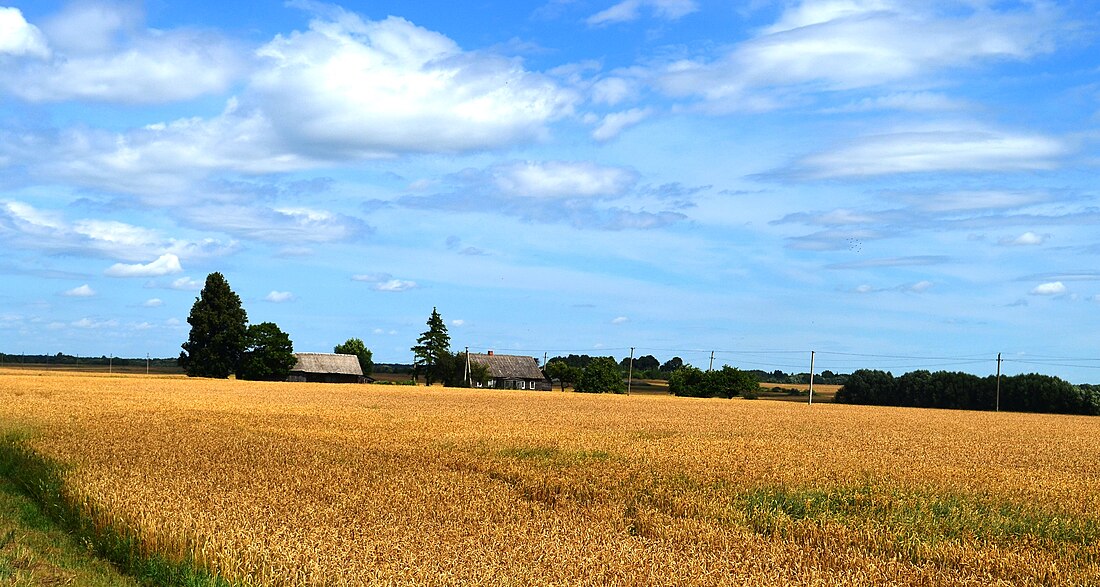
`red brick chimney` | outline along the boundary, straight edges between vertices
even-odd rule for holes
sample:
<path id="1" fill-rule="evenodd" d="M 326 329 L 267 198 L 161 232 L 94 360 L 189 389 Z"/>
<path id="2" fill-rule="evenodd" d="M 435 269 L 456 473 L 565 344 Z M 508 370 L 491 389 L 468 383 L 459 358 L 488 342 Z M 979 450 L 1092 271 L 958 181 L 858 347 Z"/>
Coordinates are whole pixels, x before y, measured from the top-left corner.
<path id="1" fill-rule="evenodd" d="M 488 350 L 487 352 L 488 356 L 492 356 L 494 355 L 494 351 L 492 350 Z"/>

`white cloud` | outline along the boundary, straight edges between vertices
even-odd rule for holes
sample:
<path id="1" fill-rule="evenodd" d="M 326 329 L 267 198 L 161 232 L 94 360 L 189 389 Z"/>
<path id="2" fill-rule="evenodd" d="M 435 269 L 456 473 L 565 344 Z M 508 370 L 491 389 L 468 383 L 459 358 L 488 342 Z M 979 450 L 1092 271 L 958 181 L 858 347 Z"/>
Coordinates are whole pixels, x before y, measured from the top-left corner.
<path id="1" fill-rule="evenodd" d="M 345 241 L 371 231 L 370 227 L 360 220 L 350 216 L 318 209 L 301 207 L 270 208 L 262 206 L 249 206 L 227 204 L 196 206 L 183 210 L 181 219 L 201 227 L 222 231 L 241 237 L 260 241 L 280 243 L 292 242 L 297 244 Z"/>
<path id="2" fill-rule="evenodd" d="M 998 242 L 1003 245 L 1028 246 L 1034 246 L 1043 244 L 1050 235 L 1040 234 L 1028 231 L 1016 237 L 1005 237 Z"/>
<path id="3" fill-rule="evenodd" d="M 607 141 L 616 137 L 624 130 L 641 122 L 652 114 L 652 109 L 648 108 L 635 108 L 621 112 L 607 114 L 602 120 L 592 134 L 593 139 L 602 142 Z"/>
<path id="4" fill-rule="evenodd" d="M 82 297 L 84 298 L 96 296 L 96 291 L 87 284 L 82 285 L 63 292 L 63 295 L 69 297 Z"/>
<path id="5" fill-rule="evenodd" d="M 26 56 L 42 58 L 49 58 L 50 50 L 44 36 L 39 28 L 27 22 L 19 9 L 10 7 L 0 7 L 0 55 Z"/>
<path id="6" fill-rule="evenodd" d="M 263 300 L 274 303 L 281 303 L 293 301 L 297 298 L 290 292 L 273 291 L 266 295 Z"/>
<path id="7" fill-rule="evenodd" d="M 1051 137 L 1004 132 L 991 129 L 960 127 L 958 128 L 920 128 L 864 137 L 836 149 L 804 157 L 795 167 L 794 175 L 818 179 L 827 178 L 860 177 L 904 173 L 1016 171 L 1049 169 L 1055 166 L 1057 159 L 1067 154 L 1070 149 L 1064 142 Z"/>
<path id="8" fill-rule="evenodd" d="M 676 20 L 698 10 L 698 6 L 694 0 L 624 0 L 586 19 L 586 23 L 591 26 L 598 26 L 615 23 L 632 21 L 638 19 L 642 8 L 647 7 L 656 17 L 668 20 Z"/>
<path id="9" fill-rule="evenodd" d="M 71 326 L 83 329 L 94 329 L 115 328 L 119 324 L 117 320 L 95 320 L 88 318 L 83 318 L 71 323 Z"/>
<path id="10" fill-rule="evenodd" d="M 1065 293 L 1067 290 L 1066 286 L 1060 281 L 1055 281 L 1041 284 L 1032 289 L 1030 293 L 1034 295 L 1041 295 L 1046 296 L 1057 295 Z"/>
<path id="11" fill-rule="evenodd" d="M 183 272 L 178 256 L 168 253 L 147 264 L 125 264 L 119 263 L 112 266 L 105 271 L 105 275 L 113 277 L 157 277 Z"/>
<path id="12" fill-rule="evenodd" d="M 637 175 L 623 168 L 599 166 L 588 162 L 527 162 L 500 166 L 492 171 L 497 189 L 509 195 L 553 198 L 579 197 L 618 196 L 634 185 Z"/>
<path id="13" fill-rule="evenodd" d="M 52 59 L 9 64 L 0 84 L 7 91 L 29 101 L 46 102 L 78 99 L 128 103 L 155 103 L 189 99 L 205 94 L 225 91 L 243 70 L 244 61 L 236 47 L 214 34 L 192 30 L 157 30 L 141 28 L 141 12 L 124 4 L 96 4 L 78 1 L 52 18 L 43 26 L 54 48 Z M 16 9 L 0 9 L 0 38 L 21 45 L 24 53 L 46 58 L 51 53 L 38 29 L 25 23 Z M 0 53 L 6 52 L 0 43 Z"/>
<path id="14" fill-rule="evenodd" d="M 9 201 L 0 203 L 0 240 L 15 246 L 32 250 L 82 254 L 92 254 L 131 261 L 139 261 L 156 256 L 161 257 L 157 262 L 167 262 L 165 255 L 201 257 L 223 255 L 235 249 L 237 244 L 208 239 L 199 241 L 165 238 L 156 231 L 113 220 L 83 219 L 69 222 L 58 212 L 37 209 L 25 203 Z"/>
<path id="15" fill-rule="evenodd" d="M 613 76 L 598 80 L 592 85 L 591 92 L 593 101 L 598 104 L 614 105 L 637 97 L 639 93 L 639 83 L 635 80 L 617 76 Z"/>
<path id="16" fill-rule="evenodd" d="M 914 293 L 921 293 L 931 288 L 934 285 L 931 281 L 923 280 L 918 282 L 901 286 L 900 290 Z"/>
<path id="17" fill-rule="evenodd" d="M 399 292 L 409 290 L 417 287 L 416 282 L 412 281 L 395 279 L 391 279 L 374 285 L 372 289 L 385 292 Z"/>
<path id="18" fill-rule="evenodd" d="M 145 307 L 154 308 L 163 306 L 163 300 L 156 298 L 151 298 L 144 302 L 143 305 Z"/>
<path id="19" fill-rule="evenodd" d="M 176 290 L 193 291 L 201 290 L 204 286 L 203 282 L 192 279 L 191 277 L 185 276 L 172 281 L 169 287 Z"/>
<path id="20" fill-rule="evenodd" d="M 827 113 L 851 113 L 884 110 L 898 110 L 916 112 L 928 112 L 962 110 L 968 108 L 969 104 L 963 101 L 951 98 L 943 94 L 930 92 L 901 92 L 883 96 L 863 98 L 856 102 L 840 107 L 825 109 Z"/>
<path id="21" fill-rule="evenodd" d="M 623 324 L 629 321 L 629 318 L 625 316 L 618 316 L 611 320 L 611 323 L 617 325 Z"/>
<path id="22" fill-rule="evenodd" d="M 518 61 L 484 53 L 464 52 L 452 39 L 395 17 L 373 22 L 336 8 L 333 19 L 313 19 L 308 31 L 278 36 L 257 52 L 265 64 L 253 77 L 251 86 L 280 135 L 304 150 L 328 157 L 368 157 L 403 152 L 452 152 L 492 148 L 543 137 L 546 123 L 569 113 L 579 97 L 544 76 L 526 71 Z"/>
<path id="23" fill-rule="evenodd" d="M 379 273 L 375 274 L 360 274 L 352 276 L 352 280 L 357 281 L 364 282 L 372 284 L 371 289 L 384 292 L 399 292 L 409 290 L 418 287 L 417 283 L 413 281 L 397 279 L 386 273 Z"/>
<path id="24" fill-rule="evenodd" d="M 459 327 L 465 325 L 465 320 L 461 319 L 456 319 L 451 321 L 451 325 Z"/>
<path id="25" fill-rule="evenodd" d="M 841 90 L 879 86 L 928 76 L 945 69 L 965 67 L 979 61 L 1012 59 L 1021 60 L 1053 50 L 1052 38 L 1058 35 L 1056 14 L 1047 5 L 1037 4 L 1014 10 L 987 10 L 980 3 L 944 8 L 935 3 L 909 2 L 902 0 L 816 0 L 789 6 L 776 24 L 762 29 L 759 36 L 737 45 L 715 60 L 681 60 L 668 65 L 660 79 L 660 86 L 673 95 L 698 96 L 718 109 L 779 107 L 785 97 L 760 95 L 762 89 L 803 86 L 813 90 Z"/>

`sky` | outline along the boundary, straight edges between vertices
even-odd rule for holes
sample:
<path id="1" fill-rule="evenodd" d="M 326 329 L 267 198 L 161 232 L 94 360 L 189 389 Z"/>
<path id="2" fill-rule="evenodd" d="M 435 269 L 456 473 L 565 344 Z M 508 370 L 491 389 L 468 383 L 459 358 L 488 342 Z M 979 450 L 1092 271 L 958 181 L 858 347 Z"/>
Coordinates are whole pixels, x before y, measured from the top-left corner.
<path id="1" fill-rule="evenodd" d="M 221 272 L 242 300 L 251 323 L 276 322 L 302 351 L 325 352 L 352 336 L 364 340 L 378 362 L 407 362 L 434 306 L 446 322 L 454 349 L 545 355 L 679 356 L 698 367 L 727 364 L 744 369 L 807 371 L 849 372 L 858 368 L 956 370 L 992 375 L 1000 352 L 1005 373 L 1041 372 L 1079 383 L 1100 383 L 1100 186 L 1100 8 L 1094 2 L 837 0 L 719 2 L 707 0 L 573 0 L 430 2 L 0 0 L 0 352 L 175 358 L 189 333 L 188 314 L 208 273 Z"/>

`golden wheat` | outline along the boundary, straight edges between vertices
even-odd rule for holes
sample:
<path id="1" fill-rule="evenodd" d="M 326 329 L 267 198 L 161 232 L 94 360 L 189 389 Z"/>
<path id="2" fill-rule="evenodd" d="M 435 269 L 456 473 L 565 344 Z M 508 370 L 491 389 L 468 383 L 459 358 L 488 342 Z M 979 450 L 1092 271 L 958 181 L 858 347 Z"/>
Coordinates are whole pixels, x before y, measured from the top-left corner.
<path id="1" fill-rule="evenodd" d="M 1100 418 L 695 399 L 455 389 L 243 382 L 0 371 L 0 425 L 35 428 L 35 449 L 73 467 L 66 480 L 68 493 L 99 524 L 133 532 L 150 552 L 195 560 L 223 576 L 254 585 L 881 585 L 1100 585 Z"/>

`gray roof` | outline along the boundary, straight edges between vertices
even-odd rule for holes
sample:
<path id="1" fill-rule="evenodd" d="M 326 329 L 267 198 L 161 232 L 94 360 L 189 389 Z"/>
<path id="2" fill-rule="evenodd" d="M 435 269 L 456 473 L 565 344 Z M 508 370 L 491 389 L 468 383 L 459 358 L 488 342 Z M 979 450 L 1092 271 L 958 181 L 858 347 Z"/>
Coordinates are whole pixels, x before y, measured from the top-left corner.
<path id="1" fill-rule="evenodd" d="M 545 378 L 534 357 L 509 355 L 491 354 L 493 355 L 470 353 L 469 358 L 470 362 L 483 364 L 488 367 L 490 376 L 494 378 L 513 379 L 544 380 Z"/>
<path id="2" fill-rule="evenodd" d="M 291 370 L 297 372 L 353 375 L 363 376 L 357 356 L 344 354 L 318 353 L 294 353 L 298 363 Z"/>

